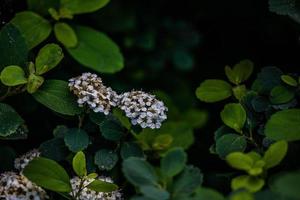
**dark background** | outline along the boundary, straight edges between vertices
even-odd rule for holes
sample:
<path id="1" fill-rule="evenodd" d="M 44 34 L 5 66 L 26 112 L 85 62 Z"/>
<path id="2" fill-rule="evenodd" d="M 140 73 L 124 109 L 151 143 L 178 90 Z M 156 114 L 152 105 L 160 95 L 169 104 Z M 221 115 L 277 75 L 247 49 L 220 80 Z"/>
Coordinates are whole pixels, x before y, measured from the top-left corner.
<path id="1" fill-rule="evenodd" d="M 280 16 L 268 11 L 268 0 L 214 0 L 188 0 L 184 1 L 164 0 L 143 1 L 139 0 L 112 0 L 108 6 L 92 14 L 77 15 L 74 20 L 78 23 L 86 25 L 105 32 L 115 40 L 120 46 L 126 62 L 125 68 L 121 72 L 114 75 L 106 75 L 105 78 L 121 90 L 125 88 L 143 88 L 150 90 L 161 89 L 173 95 L 174 99 L 178 100 L 181 110 L 191 105 L 206 109 L 216 115 L 211 115 L 209 123 L 203 129 L 194 131 L 196 138 L 195 143 L 190 150 L 190 162 L 198 166 L 203 170 L 214 175 L 220 170 L 224 170 L 224 164 L 218 157 L 210 154 L 208 149 L 212 142 L 212 132 L 221 125 L 218 112 L 223 108 L 223 103 L 211 105 L 199 102 L 194 95 L 191 99 L 183 100 L 187 93 L 193 94 L 200 82 L 208 78 L 216 78 L 225 79 L 224 70 L 225 65 L 233 65 L 243 59 L 251 59 L 255 64 L 255 73 L 259 72 L 263 66 L 276 66 L 282 69 L 285 73 L 292 72 L 299 73 L 300 59 L 299 37 L 300 33 L 300 24 L 285 16 Z M 160 29 L 160 23 L 165 19 L 176 21 L 182 21 L 200 35 L 201 40 L 197 46 L 189 49 L 194 58 L 194 68 L 186 71 L 176 69 L 170 63 L 166 62 L 162 69 L 150 69 L 142 59 L 145 55 L 151 58 L 160 48 L 160 44 L 164 42 L 170 34 L 168 30 Z M 14 146 L 18 146 L 20 153 L 39 144 L 46 139 L 51 138 L 52 128 L 59 124 L 73 124 L 67 119 L 62 119 L 54 115 L 47 109 L 40 106 L 36 114 L 44 117 L 32 117 L 18 100 L 14 100 L 16 105 L 26 117 L 28 125 L 31 129 L 30 140 L 19 142 L 9 142 Z M 125 36 L 136 37 L 148 30 L 149 26 L 157 32 L 156 47 L 150 51 L 143 51 L 138 48 L 127 48 L 124 42 Z M 26 9 L 26 2 L 17 0 L 0 0 L 0 21 L 2 26 L 13 17 L 15 13 Z M 134 26 L 118 30 L 114 27 L 123 27 L 128 17 L 134 19 Z M 136 73 L 141 68 L 143 72 L 143 79 L 132 79 L 132 74 Z M 66 57 L 63 64 L 74 66 L 79 64 Z M 58 72 L 54 71 L 50 76 Z M 256 75 L 252 75 L 252 81 Z M 141 59 L 136 61 L 137 57 Z M 64 74 L 64 71 L 58 73 Z"/>

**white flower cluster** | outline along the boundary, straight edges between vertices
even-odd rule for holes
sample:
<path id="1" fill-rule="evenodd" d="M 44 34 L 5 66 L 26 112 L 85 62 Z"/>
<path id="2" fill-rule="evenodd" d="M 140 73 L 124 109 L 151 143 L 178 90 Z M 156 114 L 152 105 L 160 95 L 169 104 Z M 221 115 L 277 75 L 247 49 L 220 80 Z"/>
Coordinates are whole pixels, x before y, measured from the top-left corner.
<path id="1" fill-rule="evenodd" d="M 14 164 L 15 168 L 20 171 L 24 171 L 22 170 L 27 166 L 30 161 L 31 161 L 35 158 L 39 157 L 41 153 L 36 149 L 34 149 L 30 151 L 20 157 L 15 159 Z"/>
<path id="2" fill-rule="evenodd" d="M 78 103 L 81 107 L 86 104 L 95 112 L 102 112 L 107 115 L 111 110 L 112 107 L 118 107 L 125 112 L 126 116 L 131 119 L 131 123 L 134 125 L 140 125 L 143 129 L 148 127 L 153 129 L 160 128 L 161 124 L 167 117 L 166 113 L 168 110 L 162 101 L 157 100 L 154 95 L 149 94 L 142 91 L 136 91 L 126 92 L 120 95 L 119 95 L 109 87 L 104 86 L 100 77 L 95 74 L 88 73 L 84 73 L 80 76 L 76 77 L 69 80 L 69 85 L 70 89 L 78 98 Z"/>
<path id="3" fill-rule="evenodd" d="M 110 87 L 106 87 L 102 82 L 102 79 L 95 74 L 92 74 L 88 72 L 89 73 L 84 73 L 80 76 L 72 78 L 69 81 L 69 85 L 70 89 L 78 98 L 77 103 L 78 101 L 79 106 L 87 105 L 95 112 L 101 112 L 105 114 L 105 115 L 109 114 L 110 111 L 112 106 L 116 106 L 117 105 L 119 101 L 119 97 L 116 92 L 111 89 Z"/>
<path id="4" fill-rule="evenodd" d="M 16 173 L 14 172 L 5 172 L 0 175 L 0 199 L 3 200 L 41 200 L 48 199 L 48 197 L 45 191 L 30 181 L 24 176 Z"/>
<path id="5" fill-rule="evenodd" d="M 97 192 L 92 190 L 85 187 L 81 192 L 79 196 L 78 200 L 123 200 L 122 195 L 119 190 L 118 190 L 111 192 L 106 193 L 102 192 Z M 70 180 L 73 192 L 70 193 L 70 195 L 75 194 L 79 191 L 80 183 L 81 181 L 79 177 L 76 176 Z M 103 181 L 113 183 L 113 180 L 109 177 L 98 177 L 98 179 Z M 83 185 L 86 186 L 91 183 L 94 179 L 89 179 L 84 182 Z"/>
<path id="6" fill-rule="evenodd" d="M 131 123 L 134 125 L 138 124 L 143 128 L 144 128 L 148 127 L 153 129 L 157 128 L 161 128 L 160 127 L 163 120 L 167 119 L 166 113 L 168 109 L 167 108 L 162 101 L 157 100 L 154 95 L 151 95 L 142 91 L 130 91 L 132 92 L 128 92 L 121 94 L 122 98 L 121 98 L 119 107 L 124 111 L 125 111 L 126 116 L 131 119 Z"/>

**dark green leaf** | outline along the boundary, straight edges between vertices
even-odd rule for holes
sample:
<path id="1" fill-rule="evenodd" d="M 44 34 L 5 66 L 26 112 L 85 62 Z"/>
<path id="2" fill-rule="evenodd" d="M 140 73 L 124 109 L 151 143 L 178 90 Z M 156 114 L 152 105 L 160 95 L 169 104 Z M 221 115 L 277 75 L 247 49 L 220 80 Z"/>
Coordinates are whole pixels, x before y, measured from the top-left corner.
<path id="1" fill-rule="evenodd" d="M 65 159 L 68 156 L 69 152 L 68 148 L 66 147 L 64 142 L 62 138 L 54 138 L 52 139 L 51 139 L 42 143 L 39 148 L 42 154 L 42 156 L 56 161 L 60 161 Z"/>
<path id="2" fill-rule="evenodd" d="M 63 58 L 64 56 L 63 52 L 60 46 L 56 44 L 53 43 L 45 45 L 43 48 L 41 48 L 37 56 L 35 61 L 36 73 L 37 75 L 41 75 L 49 71 L 58 65 Z"/>
<path id="3" fill-rule="evenodd" d="M 75 98 L 70 92 L 67 82 L 59 80 L 47 80 L 37 92 L 33 94 L 34 98 L 39 102 L 49 108 L 56 112 L 67 115 L 75 115 L 80 113 L 81 112 L 81 108 L 77 106 L 76 100 Z"/>
<path id="4" fill-rule="evenodd" d="M 0 35 L 0 70 L 1 70 L 6 66 L 10 65 L 14 65 L 23 66 L 27 60 L 27 56 L 28 52 L 26 42 L 20 31 L 13 25 L 10 23 L 6 24 L 1 30 Z"/>
<path id="5" fill-rule="evenodd" d="M 100 130 L 102 135 L 105 139 L 115 141 L 119 141 L 122 137 L 124 135 L 123 131 L 124 131 L 123 129 L 117 120 L 112 118 L 106 118 L 100 125 Z"/>
<path id="6" fill-rule="evenodd" d="M 121 147 L 120 154 L 123 160 L 124 158 L 124 160 L 130 157 L 144 157 L 144 154 L 142 150 L 138 144 L 133 142 L 127 142 L 123 143 Z"/>
<path id="7" fill-rule="evenodd" d="M 156 185 L 158 180 L 158 178 L 153 167 L 143 159 L 140 158 L 130 157 L 123 162 L 123 166 L 122 169 L 124 174 L 128 181 L 134 185 L 139 187 L 143 185 Z"/>
<path id="8" fill-rule="evenodd" d="M 89 144 L 89 138 L 87 134 L 83 129 L 73 128 L 71 129 L 69 129 L 67 133 L 65 135 L 64 140 L 67 147 L 68 147 L 70 151 L 75 152 L 81 151 L 85 149 L 86 149 Z"/>
<path id="9" fill-rule="evenodd" d="M 14 168 L 14 161 L 16 157 L 16 153 L 14 149 L 8 146 L 1 145 L 0 148 L 1 155 L 0 158 L 0 163 L 1 163 L 0 167 L 0 171 L 8 171 Z"/>
<path id="10" fill-rule="evenodd" d="M 63 9 L 67 9 L 73 14 L 77 14 L 88 13 L 93 12 L 105 6 L 110 0 L 87 0 L 89 1 L 83 0 L 61 0 L 61 6 Z"/>
<path id="11" fill-rule="evenodd" d="M 295 97 L 294 92 L 293 92 L 289 90 L 283 86 L 275 86 L 271 91 L 270 96 L 270 100 L 272 104 L 282 104 L 286 103 L 290 101 Z"/>
<path id="12" fill-rule="evenodd" d="M 99 168 L 101 170 L 111 170 L 116 164 L 118 160 L 118 156 L 114 151 L 106 149 L 102 149 L 98 151 L 97 151 L 95 155 L 95 163 Z"/>
<path id="13" fill-rule="evenodd" d="M 29 10 L 33 11 L 42 15 L 47 15 L 49 14 L 48 11 L 49 8 L 58 8 L 59 6 L 60 0 L 27 0 L 28 8 Z"/>
<path id="14" fill-rule="evenodd" d="M 99 192 L 112 192 L 118 189 L 118 186 L 112 183 L 107 182 L 100 180 L 94 180 L 94 181 L 90 183 L 87 187 L 88 188 L 94 191 Z"/>
<path id="15" fill-rule="evenodd" d="M 239 151 L 243 152 L 246 148 L 247 146 L 247 142 L 245 138 L 243 136 L 235 134 L 226 134 L 219 138 L 216 142 L 216 151 L 221 158 L 225 158 L 228 154 L 232 152 Z"/>
<path id="16" fill-rule="evenodd" d="M 290 110 L 285 110 L 277 112 L 278 113 L 273 114 L 266 124 L 265 129 L 265 133 L 268 138 L 275 140 L 283 140 L 292 141 L 299 140 L 300 138 L 300 109 L 288 109 Z"/>
<path id="17" fill-rule="evenodd" d="M 186 154 L 182 148 L 172 148 L 174 149 L 169 150 L 161 160 L 161 171 L 163 175 L 168 177 L 172 177 L 176 175 L 182 171 L 187 161 L 187 156 Z"/>
<path id="18" fill-rule="evenodd" d="M 225 200 L 225 198 L 222 194 L 215 190 L 209 188 L 205 188 L 201 187 L 197 189 L 195 193 L 195 200 Z"/>
<path id="19" fill-rule="evenodd" d="M 29 11 L 22 11 L 24 12 L 17 13 L 15 17 L 13 18 L 11 22 L 18 28 L 23 36 L 26 40 L 27 45 L 29 49 L 31 49 L 39 44 L 47 38 L 50 34 L 52 29 L 50 23 L 46 20 L 37 14 L 33 12 Z"/>
<path id="20" fill-rule="evenodd" d="M 120 52 L 119 47 L 108 37 L 104 34 L 93 29 L 86 27 L 81 26 L 77 26 L 75 29 L 76 34 L 78 38 L 78 45 L 74 48 L 69 48 L 67 49 L 73 58 L 86 67 L 87 67 L 98 72 L 109 73 L 114 73 L 120 71 L 124 66 L 123 56 Z"/>
<path id="21" fill-rule="evenodd" d="M 16 111 L 10 106 L 8 104 L 0 103 L 0 136 L 2 137 L 6 137 L 11 135 L 15 133 L 24 123 L 24 121 Z"/>
<path id="22" fill-rule="evenodd" d="M 60 192 L 70 192 L 71 190 L 70 179 L 66 171 L 59 164 L 52 160 L 41 157 L 37 158 L 36 158 L 29 163 L 25 168 L 23 172 L 24 175 L 33 182 L 40 186 L 53 191 Z"/>
<path id="23" fill-rule="evenodd" d="M 159 200 L 165 200 L 169 199 L 170 195 L 166 190 L 159 188 L 149 185 L 151 186 L 145 185 L 147 186 L 141 186 L 140 188 L 142 195 L 143 193 L 145 197 L 148 197 L 152 199 Z"/>
<path id="24" fill-rule="evenodd" d="M 223 100 L 231 96 L 232 94 L 232 89 L 230 84 L 225 81 L 221 80 L 217 80 L 211 79 L 210 80 L 206 80 L 203 82 L 201 84 L 196 90 L 196 96 L 202 101 L 211 103 Z"/>

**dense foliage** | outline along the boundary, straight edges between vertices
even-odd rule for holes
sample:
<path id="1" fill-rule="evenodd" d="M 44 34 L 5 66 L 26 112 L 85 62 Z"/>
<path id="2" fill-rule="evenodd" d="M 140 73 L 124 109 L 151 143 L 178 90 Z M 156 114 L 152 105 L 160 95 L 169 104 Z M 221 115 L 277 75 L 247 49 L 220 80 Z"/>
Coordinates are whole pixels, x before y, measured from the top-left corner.
<path id="1" fill-rule="evenodd" d="M 123 2 L 104 0 L 27 0 L 27 8 L 17 13 L 2 26 L 0 35 L 0 199 L 11 200 L 43 199 L 102 200 L 130 199 L 135 200 L 256 200 L 270 199 L 279 200 L 297 200 L 300 196 L 300 176 L 298 159 L 300 134 L 300 71 L 291 72 L 274 66 L 259 66 L 249 59 L 245 59 L 232 66 L 225 66 L 221 80 L 218 76 L 203 80 L 197 79 L 198 88 L 194 89 L 186 76 L 192 74 L 197 64 L 194 49 L 202 44 L 203 36 L 187 21 L 166 17 L 162 19 L 147 14 L 142 20 L 136 17 L 130 9 L 123 9 Z M 270 11 L 282 15 L 286 15 L 299 22 L 298 1 L 269 0 Z M 198 150 L 211 144 L 206 150 L 209 158 L 205 165 L 198 162 L 203 153 Z M 200 141 L 198 131 L 208 134 L 209 141 Z M 98 24 L 88 23 L 96 19 L 101 19 Z M 200 102 L 207 110 L 201 109 L 196 105 Z M 126 57 L 122 54 L 119 45 L 126 51 Z M 164 90 L 166 85 L 172 87 L 171 91 Z M 216 162 L 210 163 L 211 156 Z M 116 36 L 115 41 L 109 35 Z"/>

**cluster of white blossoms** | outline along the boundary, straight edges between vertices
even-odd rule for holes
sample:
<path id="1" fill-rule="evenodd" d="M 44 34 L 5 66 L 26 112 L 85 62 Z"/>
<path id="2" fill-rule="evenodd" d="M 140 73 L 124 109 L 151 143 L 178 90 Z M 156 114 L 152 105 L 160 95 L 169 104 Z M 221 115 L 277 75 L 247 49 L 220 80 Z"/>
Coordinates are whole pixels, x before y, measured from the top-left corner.
<path id="1" fill-rule="evenodd" d="M 78 200 L 123 200 L 122 195 L 119 190 L 114 191 L 105 193 L 106 192 L 97 192 L 92 190 L 85 187 L 84 188 L 80 193 Z M 79 177 L 76 176 L 70 180 L 73 192 L 70 193 L 70 195 L 75 194 L 79 191 L 81 180 Z M 113 180 L 109 177 L 98 177 L 98 179 L 106 182 L 113 183 Z M 94 179 L 84 180 L 83 186 L 86 186 L 91 183 Z"/>
<path id="2" fill-rule="evenodd" d="M 36 149 L 34 149 L 26 153 L 18 158 L 15 159 L 14 164 L 15 168 L 20 171 L 24 171 L 22 170 L 27 166 L 29 162 L 33 160 L 35 158 L 39 157 L 41 153 Z"/>
<path id="3" fill-rule="evenodd" d="M 131 119 L 131 123 L 134 125 L 138 124 L 143 128 L 144 128 L 148 127 L 153 129 L 158 128 L 160 128 L 161 124 L 167 117 L 166 113 L 168 109 L 167 108 L 162 101 L 157 100 L 154 95 L 151 95 L 142 91 L 130 91 L 132 92 L 128 92 L 121 94 L 122 98 L 121 98 L 119 106 L 125 113 L 127 117 Z"/>
<path id="4" fill-rule="evenodd" d="M 86 105 L 95 112 L 101 112 L 105 114 L 106 116 L 110 112 L 112 107 L 117 105 L 119 101 L 119 97 L 116 92 L 111 89 L 110 87 L 106 87 L 102 82 L 102 79 L 95 74 L 90 73 L 88 72 L 89 73 L 84 73 L 80 76 L 69 79 L 69 85 L 70 89 L 78 98 L 77 103 L 78 101 L 79 106 L 83 106 Z"/>
<path id="5" fill-rule="evenodd" d="M 0 175 L 0 199 L 3 200 L 41 200 L 48 199 L 48 197 L 45 191 L 30 181 L 24 176 L 20 174 L 18 174 L 14 172 L 5 172 Z"/>
<path id="6" fill-rule="evenodd" d="M 155 96 L 141 91 L 136 91 L 126 92 L 119 95 L 109 87 L 103 86 L 102 79 L 95 74 L 88 73 L 84 73 L 80 76 L 76 77 L 69 80 L 69 84 L 70 90 L 78 97 L 78 101 L 79 106 L 87 105 L 95 112 L 101 112 L 107 115 L 110 112 L 112 107 L 118 107 L 125 112 L 126 116 L 131 119 L 131 123 L 134 125 L 140 125 L 143 129 L 148 127 L 153 129 L 160 128 L 161 124 L 167 117 L 166 113 L 168 110 L 162 101 L 157 100 Z"/>

